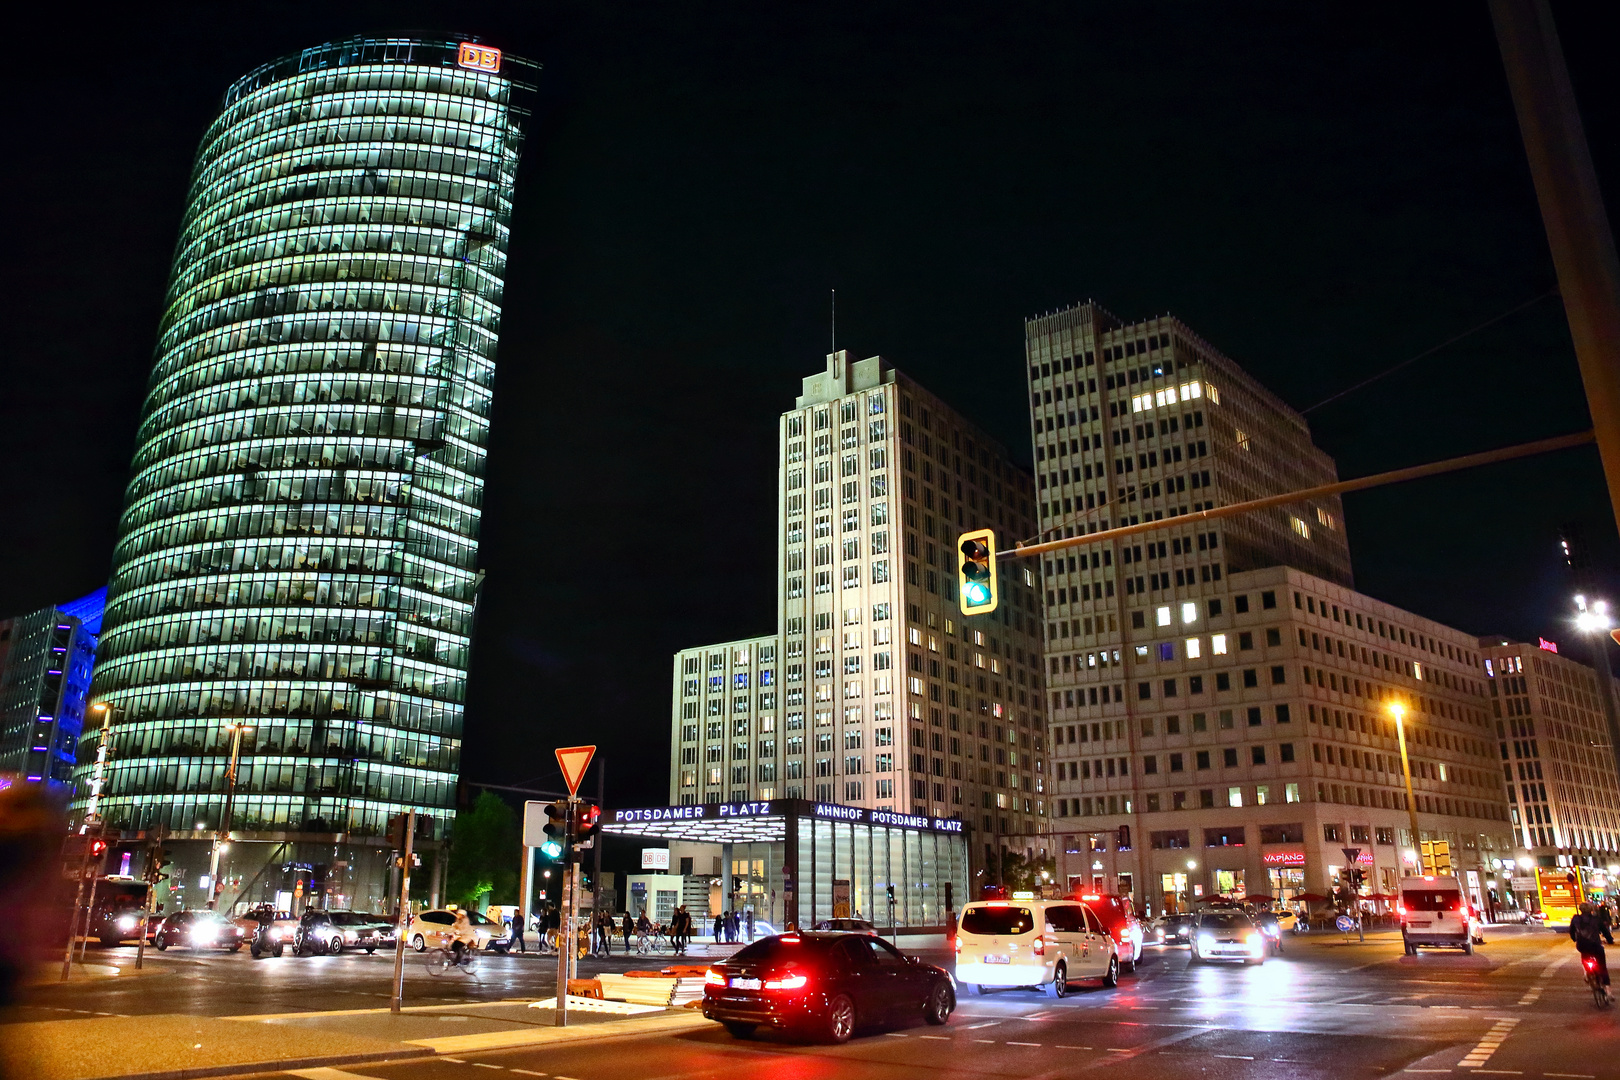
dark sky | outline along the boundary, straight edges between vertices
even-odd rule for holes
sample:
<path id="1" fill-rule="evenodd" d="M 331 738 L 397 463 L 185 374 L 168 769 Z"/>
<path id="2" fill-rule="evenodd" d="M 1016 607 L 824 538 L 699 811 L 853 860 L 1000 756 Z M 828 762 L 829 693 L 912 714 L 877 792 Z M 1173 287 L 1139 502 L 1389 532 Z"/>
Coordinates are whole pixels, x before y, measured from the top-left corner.
<path id="1" fill-rule="evenodd" d="M 482 558 L 490 579 L 475 655 L 463 769 L 468 780 L 515 783 L 553 778 L 552 746 L 595 740 L 609 757 L 610 802 L 665 802 L 670 654 L 677 648 L 768 631 L 774 624 L 775 419 L 828 350 L 827 290 L 839 290 L 839 341 L 859 356 L 883 353 L 1028 458 L 1021 320 L 1090 297 L 1129 320 L 1172 311 L 1299 408 L 1550 289 L 1555 280 L 1484 1 L 1447 4 L 1101 4 L 1043 4 L 281 4 L 126 9 L 115 16 L 35 4 L 6 64 L 6 334 L 0 393 L 10 461 L 0 478 L 0 612 L 22 612 L 104 583 L 192 154 L 225 86 L 259 62 L 336 36 L 414 26 L 465 28 L 545 65 L 519 182 L 495 408 Z M 1586 520 L 1601 564 L 1613 566 L 1617 543 L 1595 451 L 1584 450 L 1348 497 L 1348 527 L 1362 591 L 1472 632 L 1568 637 L 1556 527 Z M 1317 440 L 1350 476 L 1581 429 L 1589 423 L 1561 307 L 1554 298 L 1311 415 Z M 1593 9 L 1555 4 L 1601 177 L 1613 181 L 1620 92 Z"/>

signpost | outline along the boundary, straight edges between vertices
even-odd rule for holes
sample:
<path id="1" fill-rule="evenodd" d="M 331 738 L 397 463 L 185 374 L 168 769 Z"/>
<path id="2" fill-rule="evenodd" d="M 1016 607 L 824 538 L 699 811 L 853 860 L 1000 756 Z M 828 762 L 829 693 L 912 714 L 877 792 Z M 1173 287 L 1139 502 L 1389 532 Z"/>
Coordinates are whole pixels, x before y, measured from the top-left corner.
<path id="1" fill-rule="evenodd" d="M 556 748 L 555 755 L 568 788 L 569 797 L 565 819 L 567 831 L 563 849 L 563 880 L 562 884 L 556 1003 L 554 1018 L 554 1026 L 566 1026 L 569 982 L 574 973 L 577 955 L 575 923 L 578 911 L 578 869 L 574 849 L 574 824 L 576 816 L 577 791 L 596 749 L 594 745 Z"/>
<path id="2" fill-rule="evenodd" d="M 417 814 L 413 808 L 404 817 L 404 832 L 400 862 L 400 893 L 397 917 L 396 942 L 396 952 L 391 991 L 390 1012 L 396 1014 L 401 1011 L 403 988 L 403 966 L 410 915 L 409 902 L 410 876 L 413 857 L 413 845 Z"/>

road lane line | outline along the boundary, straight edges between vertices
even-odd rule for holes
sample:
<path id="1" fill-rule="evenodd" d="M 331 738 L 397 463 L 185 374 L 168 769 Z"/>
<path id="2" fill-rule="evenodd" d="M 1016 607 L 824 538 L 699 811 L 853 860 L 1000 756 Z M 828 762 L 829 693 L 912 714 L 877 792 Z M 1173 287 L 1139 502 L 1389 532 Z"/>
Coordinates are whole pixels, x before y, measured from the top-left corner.
<path id="1" fill-rule="evenodd" d="M 1595 1074 L 1574 1074 L 1558 1072 L 1545 1072 L 1543 1076 L 1553 1078 L 1563 1078 L 1563 1080 L 1596 1080 Z"/>
<path id="2" fill-rule="evenodd" d="M 504 1067 L 496 1064 L 480 1062 L 473 1062 L 475 1067 L 481 1067 L 493 1069 L 501 1069 Z"/>
<path id="3" fill-rule="evenodd" d="M 1044 1044 L 1028 1042 L 1014 1042 L 1010 1041 L 1005 1044 L 1009 1046 L 1032 1047 L 1040 1047 Z"/>
<path id="4" fill-rule="evenodd" d="M 537 1072 L 513 1067 L 509 1070 L 522 1075 L 545 1078 L 548 1074 L 541 1072 Z"/>
<path id="5" fill-rule="evenodd" d="M 363 1074 L 332 1068 L 322 1067 L 298 1070 L 290 1070 L 289 1075 L 297 1076 L 307 1080 L 379 1080 L 379 1078 L 367 1076 Z"/>
<path id="6" fill-rule="evenodd" d="M 937 1041 L 952 1041 L 949 1037 L 945 1036 L 927 1035 L 917 1036 L 921 1039 Z"/>
<path id="7" fill-rule="evenodd" d="M 888 1037 L 905 1038 L 909 1037 L 908 1033 L 889 1032 L 884 1034 Z"/>

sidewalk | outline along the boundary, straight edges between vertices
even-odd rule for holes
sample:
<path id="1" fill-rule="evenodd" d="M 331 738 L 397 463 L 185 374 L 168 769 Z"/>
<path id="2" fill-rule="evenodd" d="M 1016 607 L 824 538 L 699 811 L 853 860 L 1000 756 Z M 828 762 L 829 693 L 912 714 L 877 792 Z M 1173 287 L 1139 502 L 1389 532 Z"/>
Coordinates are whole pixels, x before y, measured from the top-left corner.
<path id="1" fill-rule="evenodd" d="M 396 1016 L 386 1008 L 217 1018 L 169 1015 L 43 1021 L 0 1025 L 0 1070 L 35 1080 L 177 1080 L 399 1060 L 559 1042 L 629 1036 L 691 1029 L 709 1024 L 696 1010 L 676 1009 L 626 1019 L 570 1010 L 568 1028 L 553 1027 L 554 1012 L 515 1001 L 442 1006 L 408 1007 Z"/>

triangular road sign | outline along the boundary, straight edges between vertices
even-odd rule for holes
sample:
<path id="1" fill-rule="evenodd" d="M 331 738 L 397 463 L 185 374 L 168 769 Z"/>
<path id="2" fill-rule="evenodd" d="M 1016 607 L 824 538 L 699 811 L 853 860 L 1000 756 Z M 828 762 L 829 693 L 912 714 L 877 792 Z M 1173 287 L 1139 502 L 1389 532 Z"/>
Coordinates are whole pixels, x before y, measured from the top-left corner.
<path id="1" fill-rule="evenodd" d="M 571 797 L 576 795 L 580 783 L 596 749 L 594 745 L 560 748 L 555 751 L 555 755 L 564 776 Z"/>

